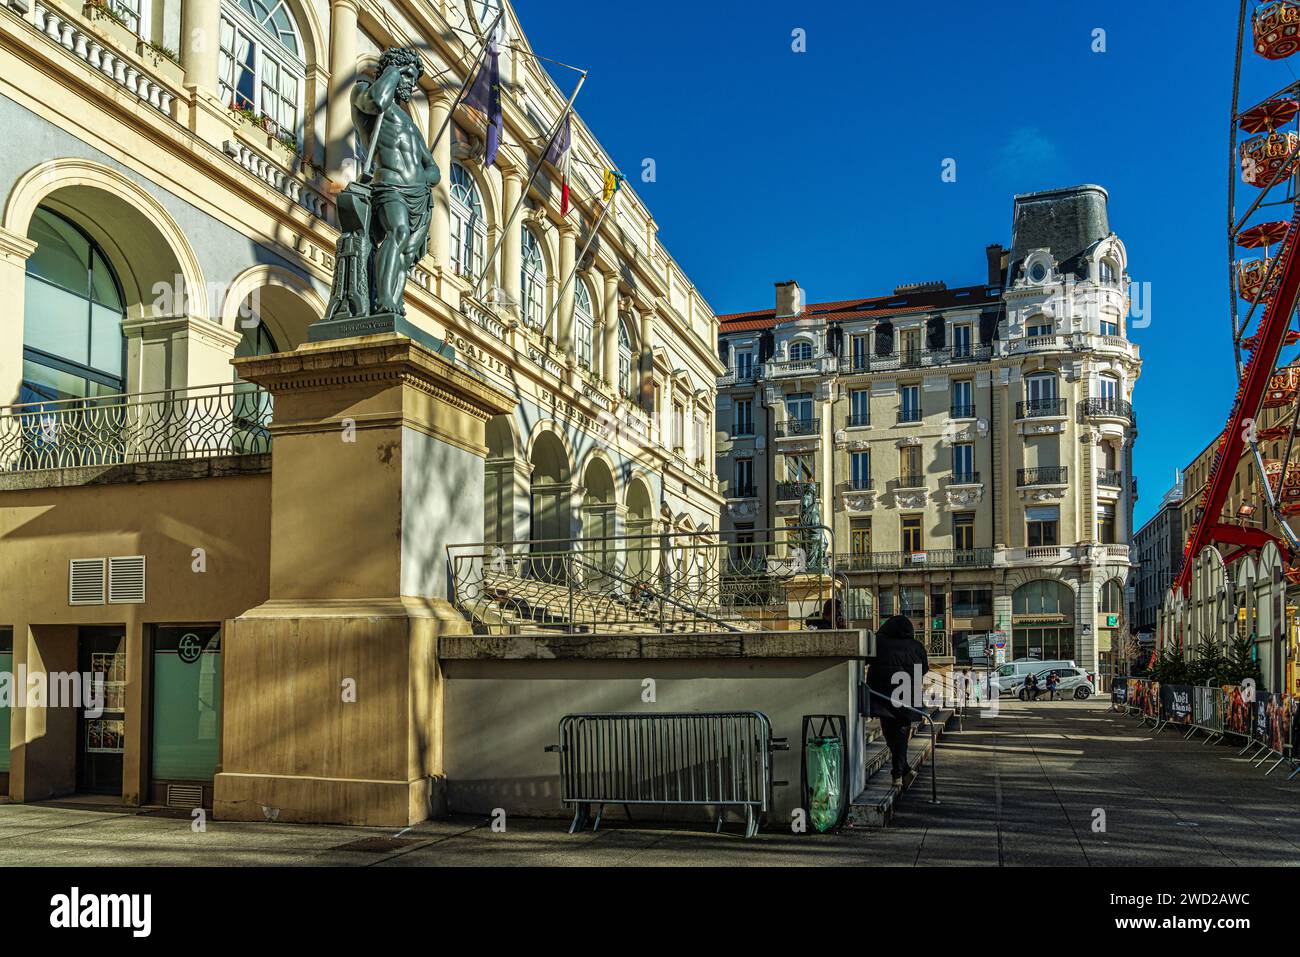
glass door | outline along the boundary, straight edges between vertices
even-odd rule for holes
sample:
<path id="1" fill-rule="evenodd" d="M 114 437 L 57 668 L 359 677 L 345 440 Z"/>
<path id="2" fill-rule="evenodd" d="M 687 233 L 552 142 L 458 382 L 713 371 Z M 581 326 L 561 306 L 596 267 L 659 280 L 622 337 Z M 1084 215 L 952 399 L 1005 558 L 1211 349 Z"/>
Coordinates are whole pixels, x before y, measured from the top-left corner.
<path id="1" fill-rule="evenodd" d="M 80 792 L 121 794 L 125 728 L 126 653 L 124 628 L 120 627 L 81 627 L 78 636 L 78 666 L 84 680 L 90 680 L 93 706 L 78 710 L 77 788 Z"/>

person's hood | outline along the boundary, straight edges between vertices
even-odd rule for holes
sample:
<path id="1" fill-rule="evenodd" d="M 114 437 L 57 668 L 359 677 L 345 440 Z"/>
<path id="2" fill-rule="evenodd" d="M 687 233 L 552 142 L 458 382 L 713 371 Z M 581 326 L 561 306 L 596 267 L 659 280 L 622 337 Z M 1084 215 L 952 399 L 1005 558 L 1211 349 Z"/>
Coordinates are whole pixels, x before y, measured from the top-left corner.
<path id="1" fill-rule="evenodd" d="M 878 640 L 910 640 L 914 638 L 914 627 L 910 619 L 900 615 L 895 615 L 885 620 L 881 625 L 876 634 Z"/>

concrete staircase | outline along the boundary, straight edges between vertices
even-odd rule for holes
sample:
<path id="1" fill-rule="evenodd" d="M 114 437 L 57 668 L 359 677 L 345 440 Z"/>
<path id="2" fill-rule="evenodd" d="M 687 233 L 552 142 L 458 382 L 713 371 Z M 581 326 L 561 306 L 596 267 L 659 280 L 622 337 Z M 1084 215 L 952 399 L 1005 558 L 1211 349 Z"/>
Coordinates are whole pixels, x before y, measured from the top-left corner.
<path id="1" fill-rule="evenodd" d="M 854 828 L 883 827 L 890 821 L 896 803 L 903 793 L 892 782 L 890 753 L 882 735 L 877 730 L 866 744 L 864 757 L 866 780 L 865 788 L 852 800 L 845 826 Z M 915 800 L 928 800 L 930 784 L 920 778 L 920 770 L 931 757 L 932 746 L 928 725 L 918 721 L 913 727 L 908 750 L 908 767 L 919 774 L 911 789 L 921 788 L 925 793 L 916 795 Z M 930 713 L 938 737 L 958 728 L 958 720 L 953 709 L 930 708 Z"/>

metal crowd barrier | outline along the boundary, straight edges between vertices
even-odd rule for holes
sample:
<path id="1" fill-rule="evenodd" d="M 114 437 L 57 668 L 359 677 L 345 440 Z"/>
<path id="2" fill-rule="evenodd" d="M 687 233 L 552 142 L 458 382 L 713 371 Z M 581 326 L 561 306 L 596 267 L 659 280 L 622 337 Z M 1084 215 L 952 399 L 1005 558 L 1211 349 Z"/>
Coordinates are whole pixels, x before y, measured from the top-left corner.
<path id="1" fill-rule="evenodd" d="M 716 806 L 716 832 L 721 830 L 726 807 L 744 808 L 746 816 L 746 838 L 756 835 L 763 815 L 771 809 L 773 788 L 788 782 L 772 780 L 772 752 L 789 749 L 785 738 L 773 738 L 770 720 L 761 712 L 701 712 L 697 713 L 598 713 L 565 715 L 559 723 L 559 743 L 545 749 L 560 754 L 561 802 L 575 808 L 569 834 L 586 825 L 592 804 L 598 805 L 592 829 L 598 830 L 605 804 L 622 804 L 631 818 L 630 805 Z"/>

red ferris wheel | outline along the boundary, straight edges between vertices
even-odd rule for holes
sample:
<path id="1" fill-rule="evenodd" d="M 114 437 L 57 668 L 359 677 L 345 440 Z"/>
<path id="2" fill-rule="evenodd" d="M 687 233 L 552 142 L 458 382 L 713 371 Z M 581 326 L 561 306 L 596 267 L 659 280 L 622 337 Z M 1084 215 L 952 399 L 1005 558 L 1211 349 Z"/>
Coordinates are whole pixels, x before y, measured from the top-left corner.
<path id="1" fill-rule="evenodd" d="M 1183 566 L 1173 584 L 1174 593 L 1188 589 L 1194 559 L 1206 545 L 1220 545 L 1228 562 L 1274 541 L 1287 559 L 1287 577 L 1300 581 L 1300 538 L 1291 525 L 1300 514 L 1300 443 L 1297 438 L 1300 408 L 1300 363 L 1285 360 L 1287 348 L 1300 340 L 1293 323 L 1300 284 L 1300 207 L 1297 201 L 1297 168 L 1300 163 L 1300 83 L 1289 68 L 1284 72 L 1289 81 L 1262 99 L 1243 95 L 1243 86 L 1269 88 L 1266 71 L 1300 51 L 1300 0 L 1273 0 L 1264 4 L 1241 0 L 1233 81 L 1228 196 L 1229 273 L 1231 330 L 1238 384 L 1230 415 L 1217 447 L 1185 549 Z M 1260 474 L 1265 506 L 1277 520 L 1277 533 L 1222 517 L 1242 455 L 1251 455 Z"/>

